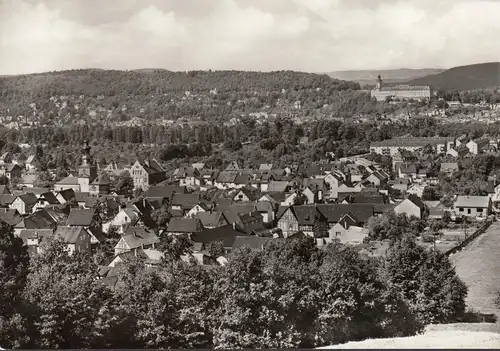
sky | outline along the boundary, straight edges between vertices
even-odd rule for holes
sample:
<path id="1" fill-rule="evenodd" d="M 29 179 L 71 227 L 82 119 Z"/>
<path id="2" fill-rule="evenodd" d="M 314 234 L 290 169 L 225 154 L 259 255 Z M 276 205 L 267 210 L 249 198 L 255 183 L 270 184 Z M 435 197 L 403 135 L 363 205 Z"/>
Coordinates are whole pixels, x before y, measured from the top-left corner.
<path id="1" fill-rule="evenodd" d="M 413 68 L 444 68 L 473 63 L 500 61 L 500 0 L 0 0 L 0 74 L 16 74 L 80 68 L 125 69 L 150 68 L 163 68 L 175 71 L 194 70 L 294 70 L 312 72 L 325 72 L 341 70 Z"/>

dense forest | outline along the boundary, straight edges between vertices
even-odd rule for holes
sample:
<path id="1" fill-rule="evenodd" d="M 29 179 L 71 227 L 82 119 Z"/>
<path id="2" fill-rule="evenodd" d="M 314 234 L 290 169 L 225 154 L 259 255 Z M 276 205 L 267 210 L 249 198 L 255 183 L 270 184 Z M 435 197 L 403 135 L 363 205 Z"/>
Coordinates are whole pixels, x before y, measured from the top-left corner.
<path id="1" fill-rule="evenodd" d="M 500 136 L 500 123 L 486 125 L 480 123 L 458 124 L 441 124 L 431 118 L 421 118 L 402 123 L 377 124 L 373 122 L 359 123 L 345 123 L 338 121 L 319 121 L 298 125 L 286 119 L 279 119 L 272 123 L 256 124 L 252 119 L 243 119 L 242 123 L 232 126 L 206 124 L 178 127 L 149 126 L 137 127 L 115 127 L 99 125 L 94 126 L 44 127 L 25 128 L 20 131 L 6 128 L 0 129 L 0 151 L 20 152 L 19 144 L 39 145 L 39 150 L 43 153 L 41 169 L 54 168 L 74 169 L 82 159 L 80 147 L 84 140 L 91 140 L 93 157 L 102 165 L 115 161 L 126 163 L 132 162 L 137 158 L 156 158 L 175 167 L 184 162 L 204 161 L 210 166 L 219 167 L 235 159 L 244 160 L 246 167 L 254 167 L 262 163 L 273 163 L 278 167 L 284 167 L 289 164 L 325 159 L 327 153 L 333 153 L 336 158 L 369 152 L 370 142 L 383 140 L 400 136 L 447 136 L 456 137 L 465 133 L 474 138 L 488 135 L 492 137 Z M 300 137 L 308 137 L 308 143 L 299 143 Z"/>
<path id="2" fill-rule="evenodd" d="M 381 105 L 372 100 L 369 93 L 361 90 L 358 83 L 338 80 L 324 75 L 287 71 L 268 72 L 214 71 L 171 72 L 162 70 L 142 72 L 97 70 L 73 70 L 29 75 L 0 77 L 0 116 L 35 116 L 43 124 L 52 125 L 55 120 L 63 119 L 65 125 L 79 121 L 104 120 L 111 122 L 126 121 L 134 117 L 155 120 L 159 119 L 176 120 L 180 118 L 222 121 L 245 114 L 262 111 L 283 116 L 297 115 L 304 116 L 350 116 L 361 113 L 382 113 L 395 110 L 395 106 Z"/>

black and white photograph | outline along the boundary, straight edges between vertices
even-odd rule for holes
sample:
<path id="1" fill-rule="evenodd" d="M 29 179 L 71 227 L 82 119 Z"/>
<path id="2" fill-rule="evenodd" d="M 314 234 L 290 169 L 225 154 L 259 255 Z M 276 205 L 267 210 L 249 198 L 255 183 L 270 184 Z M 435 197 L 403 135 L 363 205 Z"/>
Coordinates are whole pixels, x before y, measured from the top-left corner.
<path id="1" fill-rule="evenodd" d="M 0 350 L 17 349 L 486 349 L 500 348 L 500 70 L 500 0 L 0 0 Z"/>

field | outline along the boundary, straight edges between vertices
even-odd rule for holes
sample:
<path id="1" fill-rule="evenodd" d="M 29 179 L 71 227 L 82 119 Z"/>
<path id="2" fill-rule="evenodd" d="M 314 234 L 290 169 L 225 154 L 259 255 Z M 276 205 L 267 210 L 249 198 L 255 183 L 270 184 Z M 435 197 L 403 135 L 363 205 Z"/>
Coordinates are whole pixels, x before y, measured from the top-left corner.
<path id="1" fill-rule="evenodd" d="M 467 302 L 468 306 L 477 310 L 482 313 L 493 313 L 500 317 L 500 309 L 494 306 L 494 301 L 495 293 L 500 287 L 500 223 L 494 222 L 485 233 L 481 235 L 463 250 L 451 256 L 452 261 L 460 278 L 466 283 L 469 288 Z"/>

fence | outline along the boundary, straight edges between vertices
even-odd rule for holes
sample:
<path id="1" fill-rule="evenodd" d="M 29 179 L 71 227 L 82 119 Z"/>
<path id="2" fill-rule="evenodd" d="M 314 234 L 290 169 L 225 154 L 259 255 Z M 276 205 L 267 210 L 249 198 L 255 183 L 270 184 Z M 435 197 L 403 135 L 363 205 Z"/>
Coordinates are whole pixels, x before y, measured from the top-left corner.
<path id="1" fill-rule="evenodd" d="M 492 221 L 488 219 L 485 224 L 478 229 L 464 240 L 462 241 L 457 245 L 450 249 L 450 250 L 446 251 L 446 255 L 449 256 L 455 253 L 460 251 L 471 242 L 485 232 L 492 223 Z"/>

